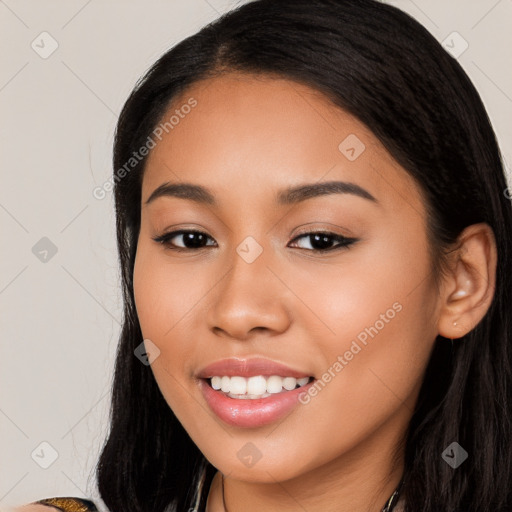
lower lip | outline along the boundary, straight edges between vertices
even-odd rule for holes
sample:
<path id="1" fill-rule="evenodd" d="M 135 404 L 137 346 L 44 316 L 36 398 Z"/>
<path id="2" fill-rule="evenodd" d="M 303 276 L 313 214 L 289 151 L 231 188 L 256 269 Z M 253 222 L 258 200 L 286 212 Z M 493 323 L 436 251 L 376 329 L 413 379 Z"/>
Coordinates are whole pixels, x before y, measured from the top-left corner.
<path id="1" fill-rule="evenodd" d="M 234 399 L 219 391 L 215 391 L 207 382 L 205 379 L 200 379 L 200 385 L 203 395 L 211 410 L 222 420 L 226 423 L 232 426 L 247 428 L 255 428 L 270 424 L 278 420 L 289 413 L 295 407 L 300 403 L 298 398 L 301 393 L 306 392 L 310 386 L 314 384 L 314 380 L 306 385 L 293 390 L 274 394 L 266 398 L 254 399 Z"/>

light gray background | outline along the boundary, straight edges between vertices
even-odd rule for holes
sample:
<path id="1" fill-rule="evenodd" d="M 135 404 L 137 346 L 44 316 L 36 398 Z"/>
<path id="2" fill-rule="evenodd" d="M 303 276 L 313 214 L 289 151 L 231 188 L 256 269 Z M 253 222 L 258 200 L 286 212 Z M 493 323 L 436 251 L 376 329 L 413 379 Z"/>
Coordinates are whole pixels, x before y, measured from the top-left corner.
<path id="1" fill-rule="evenodd" d="M 121 306 L 116 253 L 112 196 L 99 201 L 92 196 L 92 189 L 110 178 L 111 149 L 116 118 L 135 81 L 165 50 L 238 3 L 233 0 L 79 0 L 0 0 L 1 66 L 0 76 L 1 156 L 0 220 L 2 239 L 0 287 L 1 334 L 0 387 L 0 509 L 49 496 L 89 496 L 99 502 L 92 472 L 106 432 L 110 385 L 121 316 Z M 512 0 L 396 0 L 391 2 L 419 20 L 441 42 L 456 30 L 470 46 L 458 59 L 480 91 L 497 134 L 506 162 L 511 160 L 512 98 L 511 54 L 512 50 Z M 48 237 L 58 250 L 43 263 L 31 250 L 42 237 Z M 49 36 L 39 36 L 46 30 L 60 46 L 45 60 L 31 47 L 32 41 L 40 53 L 50 48 Z M 48 442 L 59 456 L 46 470 L 39 464 L 51 462 L 51 449 L 41 443 Z M 452 39 L 454 47 L 463 44 Z"/>

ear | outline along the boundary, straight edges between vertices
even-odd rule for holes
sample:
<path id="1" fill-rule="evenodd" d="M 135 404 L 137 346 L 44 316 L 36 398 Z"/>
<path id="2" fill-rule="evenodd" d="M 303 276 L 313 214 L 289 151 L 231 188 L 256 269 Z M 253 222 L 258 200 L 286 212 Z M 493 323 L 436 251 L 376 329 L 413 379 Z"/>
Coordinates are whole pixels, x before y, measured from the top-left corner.
<path id="1" fill-rule="evenodd" d="M 485 223 L 480 223 L 469 226 L 459 235 L 456 249 L 453 253 L 449 264 L 450 268 L 444 277 L 440 292 L 441 296 L 441 305 L 438 322 L 438 331 L 441 336 L 448 338 L 460 338 L 472 330 L 480 321 L 488 311 L 494 295 L 496 278 L 497 250 L 494 234 L 491 227 Z"/>

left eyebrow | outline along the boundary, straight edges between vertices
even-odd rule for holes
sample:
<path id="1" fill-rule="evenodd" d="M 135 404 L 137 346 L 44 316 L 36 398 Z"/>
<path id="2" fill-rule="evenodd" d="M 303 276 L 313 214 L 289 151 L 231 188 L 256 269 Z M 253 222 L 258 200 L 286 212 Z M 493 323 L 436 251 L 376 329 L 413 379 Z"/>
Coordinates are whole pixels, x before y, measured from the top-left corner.
<path id="1" fill-rule="evenodd" d="M 332 194 L 351 194 L 369 200 L 378 204 L 377 199 L 365 189 L 356 184 L 342 181 L 331 181 L 329 182 L 320 182 L 309 184 L 305 184 L 288 188 L 278 193 L 277 198 L 278 203 L 283 204 L 294 204 L 314 197 Z"/>
<path id="2" fill-rule="evenodd" d="M 378 204 L 377 199 L 365 189 L 356 184 L 342 181 L 331 181 L 329 182 L 320 182 L 289 187 L 278 192 L 276 199 L 278 203 L 284 205 L 295 204 L 315 197 L 333 194 L 351 194 L 368 200 Z M 162 184 L 153 191 L 144 204 L 147 205 L 160 197 L 174 197 L 191 200 L 196 202 L 213 206 L 217 206 L 217 202 L 212 192 L 208 189 L 202 186 L 190 183 L 171 183 L 167 182 Z"/>

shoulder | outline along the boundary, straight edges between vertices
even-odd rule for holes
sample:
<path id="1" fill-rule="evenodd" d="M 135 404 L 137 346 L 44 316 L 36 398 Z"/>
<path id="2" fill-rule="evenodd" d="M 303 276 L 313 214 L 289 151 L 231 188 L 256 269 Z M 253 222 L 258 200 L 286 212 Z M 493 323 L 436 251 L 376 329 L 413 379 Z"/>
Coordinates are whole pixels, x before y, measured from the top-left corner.
<path id="1" fill-rule="evenodd" d="M 52 497 L 48 498 L 42 499 L 16 509 L 13 512 L 37 512 L 44 512 L 45 509 L 49 510 L 57 510 L 63 512 L 98 512 L 98 510 L 93 502 L 84 498 L 68 497 Z"/>

